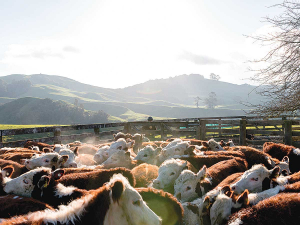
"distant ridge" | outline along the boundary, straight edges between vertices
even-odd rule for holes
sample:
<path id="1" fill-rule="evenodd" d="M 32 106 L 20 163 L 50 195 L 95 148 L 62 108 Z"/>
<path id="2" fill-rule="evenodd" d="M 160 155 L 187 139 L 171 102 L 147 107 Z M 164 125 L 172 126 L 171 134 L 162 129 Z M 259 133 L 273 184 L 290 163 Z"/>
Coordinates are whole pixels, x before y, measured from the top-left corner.
<path id="1" fill-rule="evenodd" d="M 145 119 L 150 115 L 159 118 L 170 118 L 201 117 L 214 115 L 219 116 L 244 115 L 244 111 L 249 109 L 240 103 L 243 101 L 249 101 L 255 104 L 265 100 L 253 90 L 257 87 L 245 84 L 238 85 L 220 81 L 207 79 L 198 74 L 184 75 L 163 79 L 150 80 L 146 82 L 128 87 L 115 89 L 105 88 L 95 86 L 81 83 L 72 79 L 61 76 L 40 74 L 27 75 L 19 74 L 11 75 L 0 77 L 0 105 L 17 99 L 27 97 L 60 100 L 73 104 L 76 98 L 84 107 L 84 109 L 95 111 L 102 110 L 118 118 L 128 120 L 141 120 Z M 208 97 L 209 92 L 215 92 L 217 97 L 217 105 L 216 109 L 204 109 L 204 101 L 200 101 L 198 110 L 195 105 L 195 98 L 199 97 L 203 100 Z M 15 91 L 19 88 L 9 88 L 23 83 L 28 85 L 19 92 Z M 1 86 L 3 90 L 8 89 L 10 90 L 1 94 Z"/>

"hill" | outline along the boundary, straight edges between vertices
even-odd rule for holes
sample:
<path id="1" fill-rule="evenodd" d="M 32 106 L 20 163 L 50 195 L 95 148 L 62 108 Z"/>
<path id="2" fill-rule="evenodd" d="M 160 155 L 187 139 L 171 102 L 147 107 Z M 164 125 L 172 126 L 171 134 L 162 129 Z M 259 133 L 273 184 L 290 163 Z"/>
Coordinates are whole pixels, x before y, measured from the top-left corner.
<path id="1" fill-rule="evenodd" d="M 10 102 L 0 106 L 0 123 L 5 124 L 78 124 L 101 123 L 107 123 L 109 115 L 102 111 L 94 112 L 85 110 L 63 101 L 54 101 L 50 99 L 41 99 L 28 97 L 26 98 L 21 98 Z"/>
<path id="2" fill-rule="evenodd" d="M 87 110 L 97 111 L 102 110 L 107 113 L 118 118 L 128 120 L 135 120 L 146 119 L 149 114 L 157 119 L 167 118 L 202 117 L 214 115 L 219 116 L 243 115 L 247 108 L 239 103 L 242 101 L 248 101 L 255 103 L 263 101 L 262 97 L 251 91 L 257 87 L 245 84 L 240 85 L 214 80 L 206 79 L 201 75 L 196 74 L 186 75 L 182 75 L 166 79 L 151 80 L 144 83 L 120 89 L 111 89 L 98 87 L 81 83 L 71 79 L 59 76 L 39 74 L 31 75 L 14 74 L 2 77 L 0 77 L 0 95 L 0 105 L 20 98 L 28 97 L 39 98 L 47 98 L 55 100 L 62 100 L 74 104 L 75 98 Z M 216 109 L 205 109 L 203 100 L 199 102 L 199 108 L 195 108 L 195 97 L 199 96 L 202 100 L 208 97 L 209 92 L 215 92 L 217 97 L 217 105 Z"/>

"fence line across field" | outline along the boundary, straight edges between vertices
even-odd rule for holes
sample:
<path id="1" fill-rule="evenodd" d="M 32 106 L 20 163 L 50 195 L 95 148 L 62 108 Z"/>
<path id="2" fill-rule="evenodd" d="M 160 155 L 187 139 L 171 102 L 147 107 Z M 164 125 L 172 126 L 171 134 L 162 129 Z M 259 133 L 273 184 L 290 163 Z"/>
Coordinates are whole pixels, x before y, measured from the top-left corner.
<path id="1" fill-rule="evenodd" d="M 0 131 L 0 147 L 12 147 L 23 146 L 27 140 L 50 143 L 56 143 L 69 142 L 86 138 L 93 138 L 98 139 L 109 136 L 112 138 L 112 134 L 122 131 L 126 133 L 142 133 L 152 140 L 165 140 L 172 137 L 191 138 L 206 140 L 213 138 L 217 141 L 231 139 L 240 145 L 260 145 L 267 141 L 274 141 L 279 143 L 283 143 L 296 146 L 300 146 L 300 116 L 284 116 L 275 118 L 238 116 L 226 117 L 187 118 L 178 119 L 160 120 L 150 122 L 146 121 L 140 121 L 116 123 L 76 125 L 31 128 L 3 130 Z"/>

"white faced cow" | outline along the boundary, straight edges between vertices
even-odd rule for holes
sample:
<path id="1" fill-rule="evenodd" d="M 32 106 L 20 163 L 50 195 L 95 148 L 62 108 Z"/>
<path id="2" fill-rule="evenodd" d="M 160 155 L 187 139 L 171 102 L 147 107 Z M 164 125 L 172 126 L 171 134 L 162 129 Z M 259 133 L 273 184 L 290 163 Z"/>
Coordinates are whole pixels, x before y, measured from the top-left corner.
<path id="1" fill-rule="evenodd" d="M 22 160 L 22 162 L 29 171 L 38 167 L 47 167 L 52 169 L 53 170 L 58 169 L 56 168 L 61 168 L 68 159 L 69 156 L 67 155 L 59 155 L 58 153 L 54 152 L 55 153 L 50 153 L 44 154 L 44 153 L 40 155 L 36 154 L 34 155 L 29 159 Z"/>
<path id="2" fill-rule="evenodd" d="M 183 170 L 187 168 L 187 162 L 182 160 L 176 159 L 170 159 L 163 162 L 159 168 L 158 175 L 158 176 L 153 182 L 153 187 L 158 189 L 162 189 L 171 193 L 175 192 L 174 191 L 174 185 L 175 181 Z"/>
<path id="3" fill-rule="evenodd" d="M 154 149 L 154 147 L 150 145 L 148 145 L 139 151 L 137 155 L 134 159 L 139 161 L 154 165 L 158 165 L 159 163 L 158 156 L 161 151 L 161 148 L 158 148 Z"/>
<path id="4" fill-rule="evenodd" d="M 236 193 L 239 194 L 248 189 L 250 193 L 251 192 L 261 192 L 262 190 L 263 183 L 265 179 L 269 179 L 276 178 L 279 174 L 279 167 L 277 166 L 270 170 L 268 170 L 265 166 L 258 164 L 260 165 L 255 165 L 250 169 L 246 171 L 245 171 L 240 180 L 235 183 L 231 185 L 231 189 Z"/>
<path id="5" fill-rule="evenodd" d="M 202 196 L 204 191 L 203 187 L 201 187 L 201 181 L 205 180 L 206 174 L 206 166 L 204 166 L 200 169 L 198 173 L 196 174 L 189 170 L 183 170 L 179 176 L 176 180 L 174 186 L 174 195 L 180 202 L 184 202 L 191 201 Z"/>

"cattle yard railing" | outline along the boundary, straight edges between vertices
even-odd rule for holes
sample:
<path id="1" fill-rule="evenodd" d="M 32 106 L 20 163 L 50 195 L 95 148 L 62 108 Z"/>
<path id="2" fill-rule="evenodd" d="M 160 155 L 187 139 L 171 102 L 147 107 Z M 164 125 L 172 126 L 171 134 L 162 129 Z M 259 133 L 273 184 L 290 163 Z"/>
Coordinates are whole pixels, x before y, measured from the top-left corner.
<path id="1" fill-rule="evenodd" d="M 4 130 L 0 130 L 0 147 L 10 147 L 23 146 L 27 140 L 38 141 L 48 143 L 61 143 L 90 138 L 97 141 L 104 137 L 108 139 L 112 139 L 112 134 L 122 131 L 126 133 L 142 133 L 152 140 L 165 140 L 172 137 L 189 138 L 193 138 L 201 140 L 206 140 L 213 138 L 218 141 L 232 139 L 236 144 L 245 145 L 261 145 L 267 141 L 271 141 L 279 143 L 283 143 L 296 146 L 300 146 L 300 116 L 284 116 L 279 118 L 253 117 L 239 116 L 241 117 L 222 117 L 190 118 L 154 121 L 150 122 L 144 121 L 140 121 L 120 123 L 94 124 L 31 128 Z"/>

